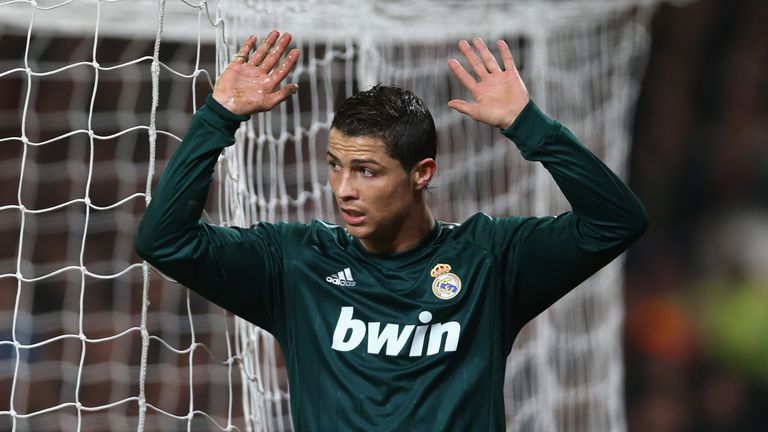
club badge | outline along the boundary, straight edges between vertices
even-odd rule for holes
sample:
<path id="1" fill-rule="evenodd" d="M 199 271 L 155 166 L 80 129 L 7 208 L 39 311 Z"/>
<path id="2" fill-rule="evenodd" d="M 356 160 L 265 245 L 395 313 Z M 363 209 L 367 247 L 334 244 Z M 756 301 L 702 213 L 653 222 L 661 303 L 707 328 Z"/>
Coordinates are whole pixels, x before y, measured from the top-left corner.
<path id="1" fill-rule="evenodd" d="M 434 266 L 430 273 L 433 278 L 435 278 L 432 284 L 432 290 L 436 297 L 443 300 L 448 300 L 453 298 L 458 295 L 461 289 L 461 279 L 456 275 L 450 272 L 452 267 L 448 264 L 443 264 L 441 263 Z"/>

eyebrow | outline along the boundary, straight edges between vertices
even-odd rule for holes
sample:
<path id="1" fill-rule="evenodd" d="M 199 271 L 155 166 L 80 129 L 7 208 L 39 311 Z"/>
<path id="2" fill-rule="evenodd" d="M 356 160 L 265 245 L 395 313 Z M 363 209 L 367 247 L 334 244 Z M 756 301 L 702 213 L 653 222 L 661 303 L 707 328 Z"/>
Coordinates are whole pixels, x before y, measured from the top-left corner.
<path id="1" fill-rule="evenodd" d="M 367 164 L 372 164 L 383 167 L 383 165 L 377 161 L 373 159 L 359 158 L 355 159 L 352 159 L 350 162 L 351 165 L 359 165 L 369 163 Z M 339 158 L 329 151 L 326 151 L 326 155 L 335 160 L 339 160 Z"/>

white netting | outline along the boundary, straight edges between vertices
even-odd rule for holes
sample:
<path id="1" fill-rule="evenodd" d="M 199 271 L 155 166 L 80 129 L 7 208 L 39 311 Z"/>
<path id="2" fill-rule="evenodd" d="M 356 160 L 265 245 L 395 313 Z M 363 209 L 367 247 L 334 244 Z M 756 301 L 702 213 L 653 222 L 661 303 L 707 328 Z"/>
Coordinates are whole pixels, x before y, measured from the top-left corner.
<path id="1" fill-rule="evenodd" d="M 203 6 L 179 1 L 164 3 L 156 1 L 41 1 L 0 1 L 0 176 L 4 177 L 0 201 L 0 235 L 4 245 L 0 258 L 0 430 L 68 431 L 73 430 L 214 430 L 243 424 L 239 400 L 240 384 L 227 327 L 233 324 L 223 313 L 175 284 L 168 283 L 141 263 L 133 251 L 134 230 L 159 171 L 187 127 L 192 111 L 211 89 L 215 55 L 212 41 L 216 31 Z"/>
<path id="2" fill-rule="evenodd" d="M 289 80 L 301 84 L 300 92 L 272 113 L 260 115 L 241 130 L 238 144 L 224 152 L 211 202 L 216 223 L 245 226 L 255 221 L 336 219 L 321 159 L 334 106 L 355 90 L 377 82 L 392 83 L 414 90 L 431 108 L 439 131 L 439 170 L 431 200 L 438 218 L 459 221 L 478 210 L 494 214 L 552 214 L 567 208 L 545 171 L 522 161 L 514 147 L 495 132 L 446 109 L 447 100 L 467 96 L 447 71 L 446 59 L 457 55 L 455 40 L 478 34 L 488 40 L 504 37 L 510 44 L 533 98 L 549 113 L 565 123 L 619 173 L 627 154 L 627 114 L 637 88 L 629 70 L 645 42 L 645 21 L 654 0 L 466 1 L 222 0 L 218 3 L 195 0 L 0 0 L 0 178 L 0 241 L 9 245 L 0 252 L 0 389 L 0 430 L 211 430 L 235 427 L 251 430 L 290 430 L 287 386 L 281 357 L 267 333 L 227 315 L 142 265 L 132 249 L 135 226 L 163 166 L 185 130 L 193 110 L 210 90 L 209 77 L 226 64 L 247 33 L 264 34 L 273 27 L 292 32 L 303 57 Z M 508 425 L 511 430 L 538 431 L 624 430 L 620 334 L 620 264 L 613 264 L 526 328 L 509 359 L 507 378 Z"/>
<path id="3" fill-rule="evenodd" d="M 351 1 L 338 0 L 310 1 L 221 0 L 222 17 L 226 23 L 229 44 L 218 48 L 229 55 L 220 57 L 222 67 L 248 33 L 275 28 L 291 32 L 303 56 L 289 80 L 300 84 L 300 92 L 274 113 L 260 115 L 247 126 L 238 146 L 227 151 L 226 174 L 232 181 L 221 185 L 234 222 L 247 225 L 258 220 L 307 220 L 312 217 L 336 220 L 331 196 L 320 162 L 334 106 L 354 91 L 376 83 L 395 84 L 412 90 L 430 106 L 438 131 L 438 170 L 431 201 L 437 217 L 458 222 L 479 210 L 495 215 L 555 215 L 568 207 L 543 167 L 523 161 L 516 149 L 494 129 L 476 123 L 446 108 L 448 99 L 469 97 L 448 71 L 446 60 L 458 56 L 457 39 L 479 35 L 489 42 L 501 38 L 510 42 L 516 61 L 535 101 L 567 126 L 621 175 L 628 150 L 628 114 L 637 89 L 631 70 L 646 41 L 645 25 L 653 1 Z M 622 315 L 620 261 L 608 267 L 527 327 L 520 336 L 508 361 L 506 384 L 507 415 L 509 430 L 536 431 L 619 431 L 624 429 L 620 331 Z M 267 376 L 263 383 L 249 387 L 250 416 L 266 415 L 267 424 L 281 425 L 287 421 L 275 412 L 286 409 L 286 383 Z M 251 346 L 270 346 L 269 335 L 240 322 L 242 357 L 256 356 Z"/>

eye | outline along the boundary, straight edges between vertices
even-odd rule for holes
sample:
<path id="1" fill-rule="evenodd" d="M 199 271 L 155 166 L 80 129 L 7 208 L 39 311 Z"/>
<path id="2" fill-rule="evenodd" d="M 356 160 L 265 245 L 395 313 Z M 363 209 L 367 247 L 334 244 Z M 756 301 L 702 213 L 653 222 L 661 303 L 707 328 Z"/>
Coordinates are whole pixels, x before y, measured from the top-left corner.
<path id="1" fill-rule="evenodd" d="M 331 160 L 327 161 L 330 172 L 331 171 L 337 171 L 341 168 L 340 167 L 337 161 Z"/>
<path id="2" fill-rule="evenodd" d="M 372 177 L 375 175 L 374 172 L 369 169 L 370 168 L 361 167 L 360 170 L 363 176 L 368 177 Z"/>

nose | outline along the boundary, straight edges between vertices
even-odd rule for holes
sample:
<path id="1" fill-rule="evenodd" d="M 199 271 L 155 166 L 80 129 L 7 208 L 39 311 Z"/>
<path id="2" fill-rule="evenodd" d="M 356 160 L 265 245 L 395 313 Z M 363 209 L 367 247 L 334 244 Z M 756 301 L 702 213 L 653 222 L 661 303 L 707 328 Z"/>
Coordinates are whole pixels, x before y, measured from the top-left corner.
<path id="1" fill-rule="evenodd" d="M 347 201 L 354 200 L 359 198 L 359 194 L 353 178 L 351 178 L 350 174 L 346 172 L 338 174 L 338 179 L 335 191 L 337 198 L 343 201 Z"/>

